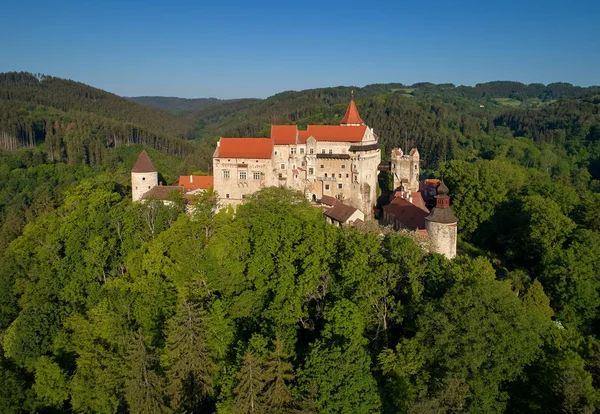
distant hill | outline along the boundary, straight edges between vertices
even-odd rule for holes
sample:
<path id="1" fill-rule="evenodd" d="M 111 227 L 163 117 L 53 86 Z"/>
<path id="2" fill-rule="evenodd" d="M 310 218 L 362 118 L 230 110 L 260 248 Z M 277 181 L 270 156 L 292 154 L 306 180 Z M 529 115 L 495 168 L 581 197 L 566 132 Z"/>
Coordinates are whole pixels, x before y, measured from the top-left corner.
<path id="1" fill-rule="evenodd" d="M 151 96 L 139 96 L 126 98 L 140 104 L 167 111 L 176 113 L 180 113 L 194 111 L 207 107 L 217 105 L 224 103 L 230 103 L 240 101 L 240 99 L 225 100 L 214 98 L 196 98 L 192 99 L 173 97 Z M 244 101 L 258 101 L 258 99 L 244 99 Z"/>
<path id="2" fill-rule="evenodd" d="M 112 147 L 135 144 L 144 144 L 173 155 L 182 156 L 191 151 L 189 139 L 192 135 L 193 122 L 186 118 L 164 111 L 144 106 L 113 94 L 78 82 L 49 76 L 20 72 L 0 73 L 0 148 L 11 150 L 44 143 L 50 161 L 58 160 L 73 163 L 97 164 L 105 158 L 105 150 Z"/>
<path id="3" fill-rule="evenodd" d="M 492 112 L 499 112 L 519 107 L 524 108 L 542 107 L 559 99 L 584 97 L 600 93 L 600 86 L 580 87 L 566 83 L 540 84 L 526 84 L 509 81 L 495 81 L 471 86 L 457 86 L 453 84 L 436 84 L 425 82 L 408 85 L 397 83 L 367 85 L 363 87 L 343 86 L 295 91 L 285 91 L 263 100 L 256 100 L 225 102 L 202 108 L 187 115 L 196 120 L 195 135 L 208 139 L 221 135 L 238 136 L 267 136 L 270 129 L 269 124 L 286 124 L 329 123 L 339 121 L 352 94 L 358 102 L 365 101 L 371 107 L 381 105 L 384 101 L 384 96 L 392 95 L 416 98 L 420 102 L 431 100 L 453 105 L 463 110 L 469 108 L 479 111 L 481 105 Z"/>

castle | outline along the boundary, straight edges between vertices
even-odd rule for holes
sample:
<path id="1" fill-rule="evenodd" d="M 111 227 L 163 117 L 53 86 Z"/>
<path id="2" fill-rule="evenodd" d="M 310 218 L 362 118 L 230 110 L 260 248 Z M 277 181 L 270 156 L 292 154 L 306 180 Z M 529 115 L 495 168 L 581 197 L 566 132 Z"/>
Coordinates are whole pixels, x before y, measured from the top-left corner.
<path id="1" fill-rule="evenodd" d="M 363 211 L 367 216 L 371 215 L 373 206 L 376 201 L 377 169 L 381 156 L 377 137 L 372 128 L 366 126 L 359 115 L 355 103 L 351 101 L 343 118 L 339 125 L 308 125 L 306 130 L 300 130 L 294 125 L 272 125 L 270 138 L 220 138 L 213 156 L 213 168 L 215 188 L 223 205 L 234 205 L 240 203 L 248 195 L 264 187 L 273 186 L 285 186 L 301 191 L 309 200 L 316 202 L 324 196 L 332 196 Z"/>
<path id="2" fill-rule="evenodd" d="M 434 250 L 450 258 L 456 256 L 457 220 L 449 206 L 448 188 L 441 182 L 433 188 L 424 184 L 432 180 L 419 181 L 420 154 L 415 147 L 406 155 L 399 147 L 392 150 L 390 162 L 380 163 L 381 155 L 377 135 L 362 120 L 352 99 L 339 125 L 308 125 L 305 131 L 294 125 L 272 125 L 270 138 L 220 138 L 213 155 L 213 177 L 187 176 L 180 177 L 178 186 L 163 186 L 158 184 L 158 172 L 145 151 L 141 153 L 131 172 L 133 202 L 150 198 L 166 200 L 169 193 L 178 190 L 184 197 L 214 185 L 221 206 L 241 204 L 245 197 L 265 187 L 284 186 L 301 191 L 313 204 L 332 208 L 324 211 L 327 221 L 341 225 L 349 224 L 353 220 L 362 221 L 373 216 L 373 209 L 377 200 L 377 184 L 378 170 L 391 171 L 395 191 L 389 204 L 383 207 L 383 219 L 397 230 L 403 228 L 427 234 Z M 432 201 L 435 196 L 435 206 L 429 210 L 424 200 Z"/>

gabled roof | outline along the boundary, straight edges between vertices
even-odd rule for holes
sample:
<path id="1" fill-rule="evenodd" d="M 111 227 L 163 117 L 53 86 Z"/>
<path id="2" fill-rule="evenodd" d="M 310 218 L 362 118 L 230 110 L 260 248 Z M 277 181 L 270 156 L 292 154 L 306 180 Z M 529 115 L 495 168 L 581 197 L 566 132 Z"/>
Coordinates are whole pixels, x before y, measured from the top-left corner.
<path id="1" fill-rule="evenodd" d="M 140 154 L 134 166 L 130 172 L 139 173 L 156 172 L 158 171 L 150 159 L 146 151 L 144 149 Z"/>
<path id="2" fill-rule="evenodd" d="M 422 229 L 425 228 L 425 218 L 429 215 L 426 211 L 409 202 L 408 200 L 401 198 L 396 198 L 389 204 L 384 206 L 383 210 L 389 213 L 397 220 L 404 224 L 404 226 L 410 230 Z"/>
<path id="3" fill-rule="evenodd" d="M 344 117 L 340 123 L 340 125 L 365 125 L 360 116 L 356 107 L 354 100 L 351 101 L 347 109 Z"/>
<path id="4" fill-rule="evenodd" d="M 344 204 L 339 201 L 334 207 L 325 211 L 324 214 L 329 217 L 341 223 L 345 223 L 358 209 Z"/>
<path id="5" fill-rule="evenodd" d="M 338 205 L 339 200 L 334 197 L 327 195 L 323 195 L 321 198 L 321 204 L 325 204 L 331 206 L 335 206 L 337 203 Z"/>
<path id="6" fill-rule="evenodd" d="M 165 186 L 159 185 L 153 187 L 141 197 L 144 199 L 151 199 L 164 200 L 168 200 L 169 196 L 172 192 L 177 192 L 183 195 L 184 189 L 182 186 Z"/>
<path id="7" fill-rule="evenodd" d="M 307 125 L 307 132 L 300 131 L 299 138 L 300 143 L 305 143 L 308 138 L 312 136 L 318 141 L 343 142 L 362 142 L 367 127 L 363 125 L 359 126 L 348 126 L 326 125 Z"/>
<path id="8" fill-rule="evenodd" d="M 273 140 L 269 138 L 221 138 L 214 156 L 217 158 L 247 158 L 270 159 L 273 151 Z"/>
<path id="9" fill-rule="evenodd" d="M 271 125 L 271 137 L 273 140 L 275 145 L 285 145 L 296 144 L 296 139 L 298 134 L 298 130 L 296 125 Z"/>
<path id="10" fill-rule="evenodd" d="M 187 175 L 185 176 L 180 176 L 179 180 L 178 185 L 183 187 L 185 192 L 201 189 L 208 189 L 209 187 L 214 185 L 214 176 L 199 176 Z"/>

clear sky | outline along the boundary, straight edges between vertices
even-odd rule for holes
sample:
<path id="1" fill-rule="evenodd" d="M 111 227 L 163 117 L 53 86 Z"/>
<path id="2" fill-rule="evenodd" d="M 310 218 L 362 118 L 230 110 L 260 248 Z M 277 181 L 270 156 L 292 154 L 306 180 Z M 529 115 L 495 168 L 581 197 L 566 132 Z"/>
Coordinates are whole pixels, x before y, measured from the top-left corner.
<path id="1" fill-rule="evenodd" d="M 543 0 L 463 1 L 459 0 L 369 1 L 286 0 L 270 1 L 187 0 L 183 1 L 90 1 L 6 0 L 0 8 L 0 71 L 28 71 L 72 79 L 125 96 L 150 95 L 189 97 L 264 97 L 283 91 L 327 86 L 398 82 L 409 84 L 422 81 L 471 85 L 491 80 L 511 80 L 548 83 L 562 81 L 584 86 L 600 84 L 600 0 Z"/>

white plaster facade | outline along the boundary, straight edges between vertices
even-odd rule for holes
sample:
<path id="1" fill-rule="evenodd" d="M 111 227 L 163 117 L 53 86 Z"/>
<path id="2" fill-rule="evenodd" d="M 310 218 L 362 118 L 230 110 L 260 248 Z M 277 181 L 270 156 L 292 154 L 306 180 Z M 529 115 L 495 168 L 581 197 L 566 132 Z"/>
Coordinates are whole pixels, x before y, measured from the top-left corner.
<path id="1" fill-rule="evenodd" d="M 158 172 L 143 172 L 137 173 L 135 172 L 131 172 L 132 188 L 132 198 L 133 202 L 139 201 L 146 192 L 150 191 L 150 189 L 158 184 Z"/>

